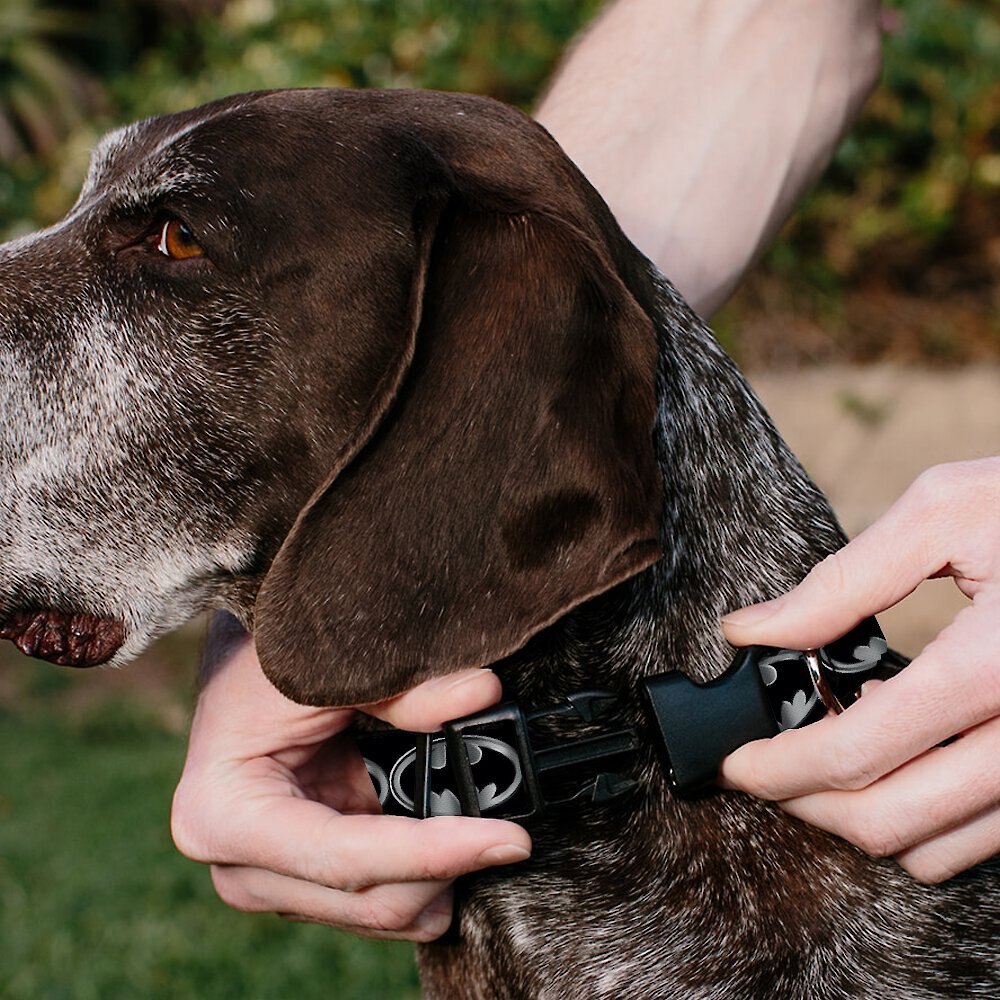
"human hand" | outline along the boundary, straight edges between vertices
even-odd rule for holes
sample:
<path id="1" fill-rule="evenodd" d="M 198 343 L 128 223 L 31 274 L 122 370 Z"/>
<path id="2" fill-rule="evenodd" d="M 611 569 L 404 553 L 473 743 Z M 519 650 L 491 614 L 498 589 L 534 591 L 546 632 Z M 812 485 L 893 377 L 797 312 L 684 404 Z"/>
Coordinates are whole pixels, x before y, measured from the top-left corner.
<path id="1" fill-rule="evenodd" d="M 232 620 L 220 615 L 213 630 L 204 685 L 193 721 L 187 760 L 173 801 L 172 830 L 175 842 L 184 855 L 210 865 L 215 889 L 228 905 L 244 911 L 275 911 L 293 919 L 329 924 L 371 937 L 430 941 L 446 931 L 451 919 L 451 883 L 458 874 L 527 858 L 531 840 L 521 826 L 503 821 L 444 816 L 421 820 L 381 815 L 366 769 L 350 738 L 342 735 L 354 719 L 354 710 L 305 707 L 287 700 L 264 677 L 251 640 Z M 490 670 L 470 670 L 429 682 L 366 711 L 400 728 L 429 731 L 447 719 L 483 709 L 499 699 L 500 683 Z"/>
<path id="2" fill-rule="evenodd" d="M 866 686 L 864 696 L 840 716 L 830 716 L 809 727 L 743 746 L 723 761 L 722 778 L 727 785 L 779 803 L 789 813 L 849 840 L 873 856 L 893 856 L 920 882 L 937 883 L 1000 852 L 1000 643 L 1000 457 L 936 467 L 923 474 L 880 520 L 814 569 L 796 589 L 779 599 L 732 613 L 722 620 L 730 642 L 808 648 L 829 642 L 872 613 L 891 607 L 929 577 L 951 576 L 971 602 L 896 678 Z M 956 734 L 959 738 L 946 746 L 938 745 Z"/>

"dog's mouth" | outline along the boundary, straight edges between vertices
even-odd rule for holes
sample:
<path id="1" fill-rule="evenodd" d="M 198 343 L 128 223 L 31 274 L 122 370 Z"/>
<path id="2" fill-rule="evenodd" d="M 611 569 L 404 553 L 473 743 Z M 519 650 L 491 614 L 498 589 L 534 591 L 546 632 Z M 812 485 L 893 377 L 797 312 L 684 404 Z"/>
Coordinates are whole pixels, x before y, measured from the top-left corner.
<path id="1" fill-rule="evenodd" d="M 85 613 L 69 612 L 53 609 L 15 611 L 4 616 L 0 622 L 0 638 L 11 640 L 24 654 L 64 666 L 79 667 L 95 666 L 110 660 L 125 641 L 125 627 L 121 621 Z"/>

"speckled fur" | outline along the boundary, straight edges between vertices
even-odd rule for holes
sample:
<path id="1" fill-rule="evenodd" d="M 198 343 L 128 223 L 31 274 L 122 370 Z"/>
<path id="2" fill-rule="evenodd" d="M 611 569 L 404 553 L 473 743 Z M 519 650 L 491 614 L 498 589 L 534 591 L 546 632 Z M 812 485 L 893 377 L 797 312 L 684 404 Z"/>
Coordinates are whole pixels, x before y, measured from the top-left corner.
<path id="1" fill-rule="evenodd" d="M 656 448 L 662 478 L 661 559 L 657 564 L 570 611 L 498 665 L 509 691 L 528 705 L 550 705 L 571 689 L 600 686 L 620 691 L 633 722 L 639 713 L 631 697 L 641 676 L 674 668 L 704 680 L 722 671 L 732 656 L 717 628 L 722 612 L 784 591 L 844 540 L 830 509 L 779 438 L 747 385 L 697 317 L 626 241 L 595 194 L 535 124 L 492 103 L 458 96 L 314 93 L 248 96 L 122 130 L 102 143 L 78 204 L 59 226 L 0 248 L 0 613 L 31 605 L 113 616 L 127 626 L 120 664 L 161 633 L 205 607 L 226 607 L 252 625 L 256 594 L 279 547 L 309 496 L 381 417 L 363 391 L 399 363 L 393 323 L 411 302 L 415 185 L 426 162 L 472 202 L 501 168 L 510 179 L 490 206 L 530 240 L 574 198 L 574 233 L 602 233 L 621 280 L 657 330 L 658 341 Z M 1000 997 L 1000 871 L 990 863 L 937 887 L 918 886 L 891 861 L 877 861 L 748 797 L 727 793 L 688 803 L 671 798 L 651 755 L 640 764 L 644 791 L 615 810 L 551 818 L 536 829 L 532 861 L 461 882 L 459 942 L 423 946 L 419 962 L 429 998 L 669 998 L 807 1000 Z M 169 272 L 148 247 L 137 257 L 121 253 L 165 211 L 192 214 L 214 264 Z M 383 696 L 417 677 L 385 673 L 373 679 Z"/>
<path id="2" fill-rule="evenodd" d="M 1000 864 L 994 861 L 938 887 L 918 885 L 891 860 L 873 860 L 852 847 L 742 794 L 719 794 L 697 801 L 679 801 L 665 788 L 657 762 L 644 761 L 645 790 L 633 805 L 551 820 L 534 831 L 535 855 L 526 865 L 471 878 L 460 885 L 460 942 L 421 947 L 420 969 L 428 998 L 531 998 L 557 1000 L 630 997 L 702 1000 L 824 1000 L 1000 997 Z M 727 666 L 733 652 L 721 638 L 717 620 L 726 610 L 781 593 L 844 540 L 829 506 L 788 450 L 739 372 L 669 283 L 653 272 L 649 282 L 660 338 L 658 447 L 664 486 L 663 561 L 628 583 L 573 612 L 553 630 L 505 665 L 507 686 L 529 705 L 554 704 L 566 690 L 602 686 L 633 693 L 641 676 L 679 668 L 704 681 Z"/>

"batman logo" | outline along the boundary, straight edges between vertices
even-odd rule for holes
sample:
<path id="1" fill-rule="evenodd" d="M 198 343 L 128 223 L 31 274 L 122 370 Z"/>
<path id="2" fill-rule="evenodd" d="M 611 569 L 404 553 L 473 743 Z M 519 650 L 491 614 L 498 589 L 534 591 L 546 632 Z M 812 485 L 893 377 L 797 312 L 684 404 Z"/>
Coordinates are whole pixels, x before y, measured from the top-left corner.
<path id="1" fill-rule="evenodd" d="M 477 800 L 482 814 L 497 808 L 515 796 L 523 782 L 521 764 L 514 748 L 497 738 L 471 734 L 462 736 L 476 785 Z M 417 751 L 412 747 L 394 763 L 388 773 L 376 763 L 366 758 L 365 763 L 381 804 L 384 808 L 389 797 L 410 814 L 414 812 L 414 790 Z M 461 815 L 460 801 L 453 789 L 447 786 L 447 746 L 443 737 L 431 741 L 429 761 L 432 785 L 430 796 L 431 816 Z"/>

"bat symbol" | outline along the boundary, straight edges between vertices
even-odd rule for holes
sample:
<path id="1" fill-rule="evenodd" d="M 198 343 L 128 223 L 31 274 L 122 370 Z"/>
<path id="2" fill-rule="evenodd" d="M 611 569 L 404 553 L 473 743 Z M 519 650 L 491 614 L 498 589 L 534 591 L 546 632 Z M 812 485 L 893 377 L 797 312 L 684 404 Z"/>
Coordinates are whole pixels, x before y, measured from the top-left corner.
<path id="1" fill-rule="evenodd" d="M 519 758 L 514 748 L 502 741 L 488 736 L 464 735 L 463 739 L 470 764 L 476 777 L 483 771 L 486 784 L 476 790 L 479 807 L 482 812 L 496 808 L 511 798 L 521 786 L 523 779 Z M 382 804 L 389 793 L 407 811 L 414 811 L 414 802 L 411 792 L 415 777 L 416 749 L 411 749 L 396 761 L 383 787 L 384 771 L 368 761 L 368 768 Z M 461 815 L 460 801 L 452 789 L 446 787 L 438 791 L 432 789 L 430 797 L 431 815 Z M 447 747 L 444 738 L 431 741 L 429 764 L 432 772 L 445 772 L 447 767 Z M 373 773 L 374 767 L 380 774 Z"/>

